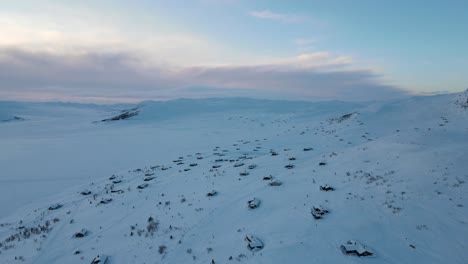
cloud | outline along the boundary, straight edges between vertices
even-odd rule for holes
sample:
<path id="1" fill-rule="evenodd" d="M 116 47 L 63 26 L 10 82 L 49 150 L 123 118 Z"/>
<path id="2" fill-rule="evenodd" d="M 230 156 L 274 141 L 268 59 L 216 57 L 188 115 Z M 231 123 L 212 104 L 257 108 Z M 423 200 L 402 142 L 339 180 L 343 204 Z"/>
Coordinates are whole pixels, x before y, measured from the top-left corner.
<path id="1" fill-rule="evenodd" d="M 43 52 L 8 48 L 0 48 L 0 98 L 7 100 L 45 101 L 114 102 L 133 102 L 145 100 L 163 100 L 184 97 L 198 98 L 215 96 L 219 97 L 240 96 L 276 99 L 325 100 L 372 100 L 396 98 L 406 95 L 403 91 L 390 85 L 383 84 L 378 75 L 369 70 L 350 69 L 351 57 L 333 57 L 325 52 L 300 55 L 296 57 L 273 60 L 258 64 L 213 66 L 182 66 L 158 65 L 149 63 L 140 56 L 127 52 L 93 52 L 74 54 Z"/>
<path id="2" fill-rule="evenodd" d="M 130 31 L 111 25 L 80 19 L 75 22 L 76 16 L 70 16 L 62 19 L 63 14 L 53 15 L 61 23 L 52 23 L 45 18 L 37 17 L 38 13 L 32 16 L 5 14 L 0 11 L 0 48 L 10 47 L 33 52 L 45 52 L 59 54 L 76 54 L 99 53 L 130 53 L 134 56 L 144 57 L 149 63 L 151 58 L 155 58 L 158 63 L 192 65 L 203 63 L 219 63 L 219 59 L 223 57 L 223 48 L 200 36 L 186 32 L 180 33 L 168 31 L 159 32 L 157 27 L 141 32 L 136 29 Z"/>
<path id="3" fill-rule="evenodd" d="M 206 86 L 211 87 L 236 88 L 251 89 L 258 93 L 263 90 L 265 94 L 275 93 L 273 95 L 281 95 L 289 99 L 330 100 L 373 100 L 395 98 L 403 96 L 404 92 L 391 86 L 379 83 L 376 75 L 367 71 L 323 71 L 307 68 L 292 68 L 279 66 L 275 67 L 269 65 L 267 66 L 260 66 L 226 67 L 197 69 L 188 69 L 181 75 L 195 83 L 202 83 Z"/>
<path id="4" fill-rule="evenodd" d="M 267 10 L 264 10 L 260 11 L 251 11 L 249 14 L 254 17 L 262 19 L 267 19 L 279 21 L 285 23 L 302 23 L 306 21 L 307 21 L 307 17 L 289 14 L 272 12 L 273 11 Z"/>

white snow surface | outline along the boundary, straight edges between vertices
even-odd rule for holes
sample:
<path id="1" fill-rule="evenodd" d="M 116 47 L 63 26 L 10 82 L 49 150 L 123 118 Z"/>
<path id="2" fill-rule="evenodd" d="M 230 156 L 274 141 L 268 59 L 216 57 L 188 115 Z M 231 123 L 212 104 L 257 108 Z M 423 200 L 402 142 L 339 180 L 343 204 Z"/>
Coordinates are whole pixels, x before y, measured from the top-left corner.
<path id="1" fill-rule="evenodd" d="M 463 107 L 464 93 L 424 97 L 415 97 L 397 101 L 364 103 L 324 102 L 318 103 L 245 99 L 206 99 L 105 106 L 73 104 L 0 102 L 0 263 L 90 263 L 97 256 L 107 256 L 107 263 L 301 263 L 465 263 L 468 259 L 468 188 L 468 109 Z M 339 247 L 350 240 L 358 241 L 375 253 L 369 257 L 346 256 Z M 263 242 L 264 248 L 255 252 L 249 251 L 245 238 L 249 234 Z M 120 121 L 98 122 L 122 114 L 123 109 L 139 114 Z M 330 212 L 316 221 L 310 213 L 313 206 L 321 206 Z M 282 182 L 282 186 L 271 186 L 262 178 L 269 175 Z M 248 202 L 253 196 L 261 201 L 258 208 L 248 210 Z M 320 185 L 330 185 L 335 191 L 320 191 Z M 87 231 L 85 237 L 73 237 L 83 229 Z M 92 191 L 90 195 L 79 194 L 86 190 Z M 144 189 L 136 188 L 145 183 L 149 184 Z M 206 196 L 213 190 L 217 195 Z M 99 202 L 111 198 L 107 204 Z M 239 176 L 245 170 L 249 175 Z M 58 204 L 60 208 L 48 210 Z"/>

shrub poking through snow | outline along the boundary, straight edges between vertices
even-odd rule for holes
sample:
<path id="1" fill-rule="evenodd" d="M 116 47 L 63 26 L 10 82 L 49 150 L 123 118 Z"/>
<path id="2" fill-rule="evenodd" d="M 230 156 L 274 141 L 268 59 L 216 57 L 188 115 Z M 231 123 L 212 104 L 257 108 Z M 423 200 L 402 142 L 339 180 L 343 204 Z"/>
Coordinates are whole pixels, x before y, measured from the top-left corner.
<path id="1" fill-rule="evenodd" d="M 249 209 L 254 209 L 258 208 L 261 202 L 259 199 L 255 198 L 252 199 L 248 201 L 248 205 Z"/>
<path id="2" fill-rule="evenodd" d="M 271 186 L 281 186 L 282 184 L 282 182 L 277 180 L 273 181 L 268 184 Z"/>
<path id="3" fill-rule="evenodd" d="M 324 209 L 320 206 L 315 206 L 311 209 L 311 213 L 314 218 L 314 219 L 319 220 L 317 219 L 322 219 L 324 216 L 325 215 L 329 213 L 329 211 L 325 209 Z"/>
<path id="4" fill-rule="evenodd" d="M 160 255 L 161 253 L 161 255 L 165 253 L 167 247 L 164 245 L 160 245 L 158 251 Z"/>
<path id="5" fill-rule="evenodd" d="M 249 174 L 249 172 L 245 171 L 238 174 L 241 176 L 248 176 Z"/>
<path id="6" fill-rule="evenodd" d="M 149 217 L 148 219 L 147 226 L 147 231 L 150 235 L 154 235 L 152 234 L 157 231 L 159 223 L 156 221 L 155 221 L 153 217 Z"/>
<path id="7" fill-rule="evenodd" d="M 351 255 L 355 255 L 360 257 L 365 256 L 372 256 L 374 253 L 364 245 L 356 241 L 350 240 L 344 244 L 340 246 L 340 247 L 344 254 Z"/>
<path id="8" fill-rule="evenodd" d="M 251 164 L 253 165 L 249 165 L 248 168 L 249 169 L 254 169 L 258 166 L 255 164 Z"/>
<path id="9" fill-rule="evenodd" d="M 157 177 L 148 177 L 144 178 L 145 183 L 146 181 L 150 181 L 156 178 Z"/>
<path id="10" fill-rule="evenodd" d="M 55 204 L 54 204 L 49 207 L 48 210 L 56 210 L 62 207 L 63 205 L 59 203 Z"/>
<path id="11" fill-rule="evenodd" d="M 240 167 L 244 165 L 244 163 L 237 163 L 232 166 L 234 167 Z"/>
<path id="12" fill-rule="evenodd" d="M 82 231 L 77 232 L 72 236 L 76 238 L 81 238 L 86 236 L 88 234 L 88 230 L 84 229 L 80 230 Z"/>
<path id="13" fill-rule="evenodd" d="M 107 204 L 111 202 L 112 200 L 112 198 L 103 198 L 100 202 L 100 204 Z"/>
<path id="14" fill-rule="evenodd" d="M 108 257 L 103 255 L 99 255 L 95 257 L 91 262 L 91 264 L 106 264 L 108 259 Z"/>
<path id="15" fill-rule="evenodd" d="M 208 197 L 212 197 L 217 195 L 218 194 L 216 190 L 213 190 L 205 195 Z"/>
<path id="16" fill-rule="evenodd" d="M 333 191 L 336 190 L 332 187 L 328 185 L 324 185 L 322 186 L 321 184 L 320 189 L 322 191 Z"/>
<path id="17" fill-rule="evenodd" d="M 357 112 L 351 112 L 353 113 L 348 113 L 338 117 L 332 118 L 329 119 L 329 122 L 332 123 L 337 122 L 335 123 L 340 123 L 351 118 L 354 114 L 357 114 Z"/>
<path id="18" fill-rule="evenodd" d="M 290 164 L 289 164 L 284 167 L 287 169 L 293 169 L 294 167 L 294 165 Z"/>
<path id="19" fill-rule="evenodd" d="M 246 235 L 245 240 L 248 242 L 247 247 L 250 251 L 255 252 L 259 251 L 264 248 L 264 244 L 263 243 L 260 239 L 251 235 Z"/>
<path id="20" fill-rule="evenodd" d="M 143 183 L 143 184 L 137 186 L 138 189 L 144 189 L 149 186 L 148 185 L 147 183 Z"/>

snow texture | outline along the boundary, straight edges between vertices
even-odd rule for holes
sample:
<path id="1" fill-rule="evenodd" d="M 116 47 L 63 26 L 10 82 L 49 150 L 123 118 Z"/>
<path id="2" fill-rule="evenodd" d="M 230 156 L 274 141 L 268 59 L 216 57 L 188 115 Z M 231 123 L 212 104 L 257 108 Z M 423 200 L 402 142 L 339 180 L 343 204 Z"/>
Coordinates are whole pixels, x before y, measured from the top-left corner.
<path id="1" fill-rule="evenodd" d="M 436 263 L 466 263 L 468 256 L 468 193 L 466 183 L 468 179 L 468 110 L 464 105 L 468 97 L 458 94 L 417 97 L 388 102 L 355 103 L 337 102 L 314 103 L 244 99 L 206 99 L 105 106 L 73 104 L 0 102 L 0 120 L 9 120 L 0 123 L 0 263 L 111 263 Z M 321 186 L 333 187 L 334 191 L 322 191 Z M 367 250 L 373 255 L 360 254 Z"/>

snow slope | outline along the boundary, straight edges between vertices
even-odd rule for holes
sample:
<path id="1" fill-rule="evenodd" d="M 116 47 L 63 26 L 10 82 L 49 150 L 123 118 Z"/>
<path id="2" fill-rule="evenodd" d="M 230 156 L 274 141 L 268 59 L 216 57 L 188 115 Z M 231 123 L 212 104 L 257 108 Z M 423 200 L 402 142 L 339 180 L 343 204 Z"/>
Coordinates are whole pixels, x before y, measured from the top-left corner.
<path id="1" fill-rule="evenodd" d="M 468 170 L 468 111 L 458 103 L 462 94 L 417 97 L 391 102 L 355 103 L 333 102 L 312 103 L 242 99 L 179 100 L 167 102 L 144 102 L 138 105 L 121 107 L 139 114 L 120 121 L 94 122 L 122 114 L 115 106 L 102 107 L 73 105 L 63 106 L 40 105 L 44 112 L 30 110 L 39 106 L 22 105 L 23 122 L 0 122 L 0 167 L 2 171 L 0 190 L 0 263 L 89 263 L 98 255 L 106 255 L 111 263 L 467 263 L 468 211 L 466 206 Z M 339 247 L 349 240 L 359 241 L 375 254 L 369 257 L 345 255 Z M 247 247 L 246 235 L 252 235 L 264 245 L 263 249 L 252 253 Z M 314 206 L 330 211 L 317 221 L 310 213 Z M 248 200 L 260 199 L 259 208 L 249 209 Z M 72 236 L 84 228 L 89 232 L 79 239 Z M 322 191 L 320 186 L 333 186 L 333 191 Z M 18 115 L 9 103 L 10 115 Z M 273 181 L 281 182 L 281 186 L 270 186 Z M 60 209 L 48 210 L 60 203 Z M 215 189 L 216 195 L 207 197 Z M 91 194 L 80 194 L 87 189 Z"/>

